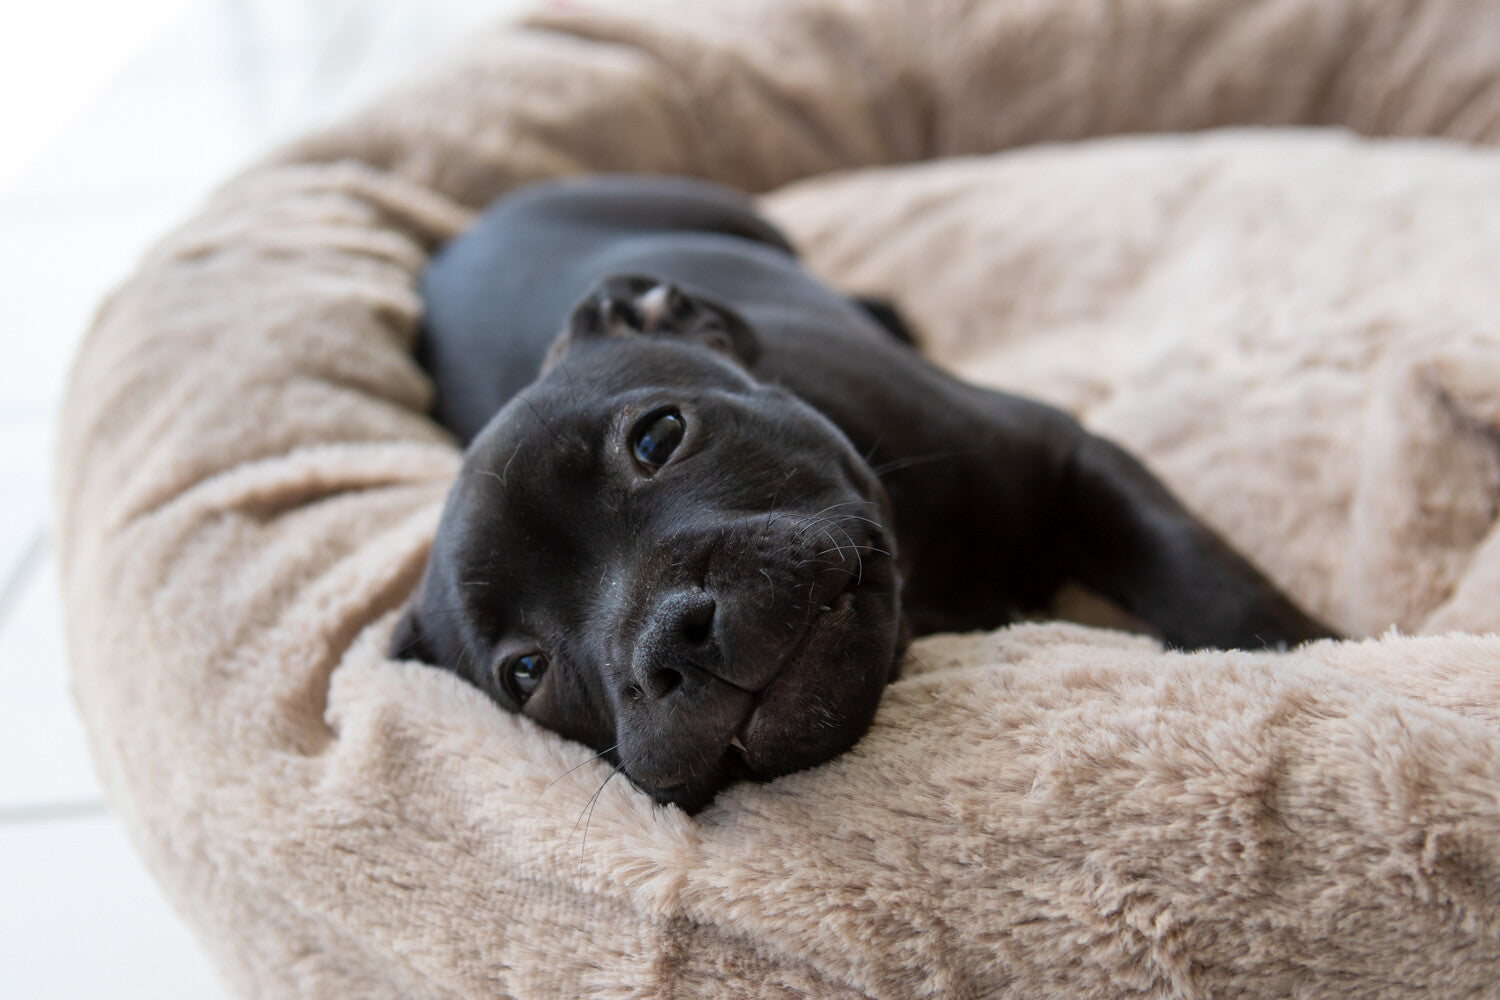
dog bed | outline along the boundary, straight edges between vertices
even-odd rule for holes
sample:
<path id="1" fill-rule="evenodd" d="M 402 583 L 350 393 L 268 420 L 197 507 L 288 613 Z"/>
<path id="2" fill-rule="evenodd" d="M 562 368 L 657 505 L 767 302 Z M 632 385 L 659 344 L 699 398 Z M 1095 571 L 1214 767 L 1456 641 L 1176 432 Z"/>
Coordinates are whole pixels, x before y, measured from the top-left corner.
<path id="1" fill-rule="evenodd" d="M 1500 156 L 1500 19 L 1487 3 L 1347 0 L 748 0 L 559 6 L 474 38 L 464 53 L 240 175 L 159 245 L 102 308 L 71 375 L 59 452 L 58 527 L 74 687 L 106 792 L 147 863 L 239 995 L 327 997 L 1476 997 L 1500 991 L 1500 459 Z M 443 671 L 383 655 L 395 616 L 413 589 L 459 454 L 425 414 L 432 390 L 410 354 L 420 312 L 413 285 L 429 253 L 493 197 L 533 179 L 594 170 L 678 172 L 755 190 L 817 271 L 847 290 L 893 297 L 933 356 L 982 381 L 1053 400 L 1133 449 L 1302 603 L 1358 638 L 1279 653 L 1166 652 L 1148 638 L 1075 624 L 1041 623 L 920 641 L 864 741 L 831 764 L 765 785 L 734 786 L 696 818 L 653 805 L 586 750 L 497 709 Z"/>

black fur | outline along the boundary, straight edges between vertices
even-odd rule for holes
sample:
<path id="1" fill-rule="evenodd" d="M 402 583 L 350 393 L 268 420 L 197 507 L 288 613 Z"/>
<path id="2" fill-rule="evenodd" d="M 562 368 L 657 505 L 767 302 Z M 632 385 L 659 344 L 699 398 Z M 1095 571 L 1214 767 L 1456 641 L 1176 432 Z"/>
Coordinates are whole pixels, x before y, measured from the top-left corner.
<path id="1" fill-rule="evenodd" d="M 420 590 L 393 641 L 393 651 L 456 670 L 504 705 L 603 752 L 655 800 L 698 809 L 730 778 L 768 778 L 817 764 L 847 749 L 863 734 L 912 634 L 993 627 L 1044 608 L 1065 583 L 1083 584 L 1150 626 L 1173 646 L 1271 647 L 1330 635 L 1181 505 L 1133 458 L 1050 406 L 955 380 L 910 349 L 911 332 L 890 305 L 841 297 L 807 275 L 783 238 L 732 191 L 679 179 L 606 177 L 536 186 L 502 201 L 437 256 L 422 285 L 428 312 L 422 358 L 437 382 L 436 416 L 468 445 Z"/>

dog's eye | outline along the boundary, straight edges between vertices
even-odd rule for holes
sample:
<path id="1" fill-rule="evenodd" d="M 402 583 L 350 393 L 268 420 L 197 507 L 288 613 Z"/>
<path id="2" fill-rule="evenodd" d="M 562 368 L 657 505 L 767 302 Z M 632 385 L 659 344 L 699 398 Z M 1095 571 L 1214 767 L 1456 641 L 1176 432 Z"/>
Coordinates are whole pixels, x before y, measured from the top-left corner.
<path id="1" fill-rule="evenodd" d="M 654 472 L 665 464 L 684 438 L 686 425 L 682 416 L 675 411 L 667 411 L 648 418 L 637 430 L 633 436 L 632 450 L 637 461 L 648 471 Z"/>
<path id="2" fill-rule="evenodd" d="M 502 680 L 509 693 L 520 703 L 524 703 L 540 684 L 548 668 L 547 658 L 539 652 L 531 652 L 509 659 L 502 667 Z"/>

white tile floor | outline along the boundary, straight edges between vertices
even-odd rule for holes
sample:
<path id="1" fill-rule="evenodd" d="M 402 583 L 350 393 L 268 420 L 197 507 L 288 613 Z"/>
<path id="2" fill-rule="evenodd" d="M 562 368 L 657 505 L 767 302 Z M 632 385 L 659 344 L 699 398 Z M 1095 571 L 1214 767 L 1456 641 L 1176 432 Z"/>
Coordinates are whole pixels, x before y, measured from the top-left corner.
<path id="1" fill-rule="evenodd" d="M 101 296 L 123 277 L 148 243 L 184 216 L 212 185 L 270 143 L 348 104 L 466 26 L 531 7 L 534 0 L 129 0 L 51 0 L 45 16 L 11 5 L 0 24 L 0 134 L 8 137 L 0 151 L 0 998 L 204 998 L 224 995 L 190 933 L 160 897 L 105 808 L 68 695 L 60 616 L 47 532 L 50 453 L 62 384 L 71 354 Z M 92 27 L 88 46 L 78 44 L 80 23 Z"/>

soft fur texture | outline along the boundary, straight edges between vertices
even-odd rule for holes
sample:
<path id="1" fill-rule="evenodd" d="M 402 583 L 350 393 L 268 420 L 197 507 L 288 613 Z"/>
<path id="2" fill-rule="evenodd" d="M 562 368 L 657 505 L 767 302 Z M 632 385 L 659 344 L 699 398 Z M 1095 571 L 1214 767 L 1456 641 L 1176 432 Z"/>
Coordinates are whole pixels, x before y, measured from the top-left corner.
<path id="1" fill-rule="evenodd" d="M 105 786 L 150 867 L 243 997 L 884 997 L 1495 996 L 1500 978 L 1500 658 L 1499 353 L 1494 286 L 1500 234 L 1500 115 L 1500 25 L 1491 5 L 1435 0 L 1015 0 L 753 0 L 682 3 L 561 8 L 477 39 L 466 56 L 244 174 L 164 242 L 102 310 L 72 376 L 59 461 L 59 531 L 76 689 Z M 1273 654 L 1165 653 L 1149 640 L 1059 623 L 923 641 L 860 746 L 828 765 L 763 786 L 736 786 L 694 820 L 638 794 L 584 750 L 494 708 L 451 675 L 381 655 L 396 611 L 414 586 L 457 453 L 424 413 L 430 388 L 409 353 L 420 307 L 412 288 L 428 252 L 492 197 L 530 178 L 605 168 L 703 174 L 771 195 L 764 204 L 824 276 L 851 291 L 893 295 L 919 327 L 928 351 L 977 378 L 1060 402 L 1133 449 L 1307 606 L 1368 639 Z M 1477 143 L 1384 142 L 1292 131 L 1081 141 L 1105 134 L 1247 125 L 1328 125 Z M 934 165 L 820 176 L 923 159 Z"/>

